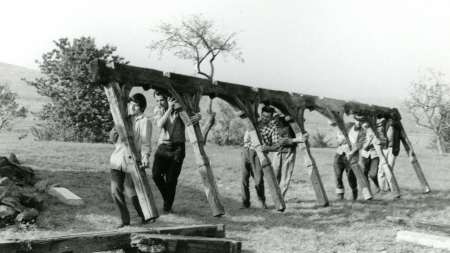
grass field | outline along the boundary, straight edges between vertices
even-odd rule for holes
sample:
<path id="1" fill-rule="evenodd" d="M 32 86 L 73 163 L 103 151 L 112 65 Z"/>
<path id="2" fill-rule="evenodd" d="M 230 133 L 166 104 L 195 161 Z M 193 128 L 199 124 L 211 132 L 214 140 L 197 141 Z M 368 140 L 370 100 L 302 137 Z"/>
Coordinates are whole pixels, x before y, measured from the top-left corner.
<path id="1" fill-rule="evenodd" d="M 334 191 L 335 187 L 332 165 L 334 149 L 311 149 L 319 169 L 330 203 L 329 207 L 316 207 L 316 198 L 304 164 L 302 154 L 298 154 L 292 182 L 286 198 L 287 209 L 283 214 L 276 211 L 268 189 L 266 190 L 268 210 L 259 209 L 255 200 L 250 209 L 242 209 L 240 197 L 240 147 L 220 147 L 208 143 L 206 150 L 211 160 L 218 186 L 227 213 L 221 218 L 214 218 L 209 208 L 193 156 L 192 148 L 188 146 L 187 155 L 179 181 L 173 214 L 163 215 L 154 223 L 143 225 L 149 227 L 159 227 L 201 224 L 226 224 L 227 237 L 242 241 L 243 252 L 439 252 L 445 251 L 408 244 L 395 242 L 396 232 L 400 230 L 411 230 L 443 235 L 438 232 L 392 224 L 385 221 L 387 215 L 405 215 L 408 211 L 413 218 L 446 223 L 450 220 L 450 168 L 450 156 L 440 157 L 421 147 L 417 151 L 419 160 L 432 190 L 430 194 L 422 194 L 419 182 L 403 150 L 397 160 L 395 171 L 402 194 L 401 200 L 393 200 L 391 194 L 377 194 L 372 201 L 335 201 Z M 34 142 L 31 136 L 18 141 L 19 133 L 2 132 L 0 136 L 0 155 L 7 156 L 13 151 L 22 163 L 35 169 L 39 177 L 69 189 L 84 199 L 87 204 L 83 207 L 66 206 L 50 196 L 44 195 L 47 204 L 45 210 L 39 215 L 36 223 L 28 228 L 15 225 L 0 230 L 0 238 L 33 238 L 39 236 L 91 231 L 113 230 L 118 221 L 110 194 L 108 161 L 115 146 L 108 144 L 97 144 L 46 142 Z M 162 199 L 151 178 L 151 185 L 158 207 L 162 207 Z M 132 209 L 132 223 L 138 226 L 139 218 Z M 254 201 L 256 195 L 252 185 L 251 194 Z M 350 198 L 350 193 L 347 188 L 346 197 Z"/>

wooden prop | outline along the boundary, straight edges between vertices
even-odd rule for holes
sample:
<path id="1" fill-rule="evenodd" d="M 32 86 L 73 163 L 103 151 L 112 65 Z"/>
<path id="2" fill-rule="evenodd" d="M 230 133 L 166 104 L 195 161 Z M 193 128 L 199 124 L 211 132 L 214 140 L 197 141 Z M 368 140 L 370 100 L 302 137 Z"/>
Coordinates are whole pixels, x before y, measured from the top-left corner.
<path id="1" fill-rule="evenodd" d="M 191 120 L 189 115 L 193 115 L 194 113 L 199 111 L 199 104 L 202 94 L 202 89 L 200 88 L 194 96 L 185 93 L 181 95 L 177 91 L 173 89 L 169 80 L 166 81 L 170 92 L 174 98 L 178 101 L 182 108 L 178 109 L 180 117 L 185 125 L 195 155 L 199 173 L 202 179 L 203 186 L 209 203 L 215 217 L 220 217 L 226 213 L 220 199 L 220 195 L 218 189 L 213 172 L 211 167 L 210 160 L 206 154 L 204 148 L 204 142 L 202 132 L 198 123 L 192 124 Z"/>
<path id="2" fill-rule="evenodd" d="M 321 179 L 320 174 L 317 167 L 314 159 L 311 153 L 310 148 L 309 141 L 307 140 L 304 142 L 298 143 L 298 145 L 303 154 L 304 159 L 307 170 L 315 192 L 318 204 L 325 207 L 329 205 L 329 201 Z M 292 129 L 296 135 L 296 138 L 302 138 L 302 136 L 306 131 L 304 125 L 304 112 L 305 108 L 297 108 L 295 110 L 289 107 L 290 115 L 293 115 L 292 118 L 289 116 L 285 117 Z"/>
<path id="3" fill-rule="evenodd" d="M 384 154 L 381 149 L 381 144 L 377 134 L 376 135 L 375 121 L 369 117 L 367 117 L 367 122 L 368 120 L 369 127 L 365 128 L 370 137 L 371 135 L 373 138 L 372 143 L 379 157 L 379 160 L 384 171 L 386 178 L 387 181 L 390 187 L 392 193 L 395 198 L 400 198 L 401 196 L 400 190 L 396 179 L 389 164 L 388 163 L 386 158 Z"/>
<path id="4" fill-rule="evenodd" d="M 352 169 L 357 179 L 358 185 L 360 186 L 362 194 L 365 200 L 369 200 L 373 198 L 370 188 L 369 183 L 363 172 L 363 167 L 362 169 L 359 162 L 359 158 L 356 156 L 351 156 L 349 162 Z M 343 119 L 344 113 L 343 111 L 337 112 L 332 112 L 329 110 L 321 111 L 323 110 L 318 110 L 319 112 L 330 120 L 336 123 L 338 131 L 345 137 L 349 148 L 348 153 L 353 148 L 351 144 L 345 124 Z"/>
<path id="5" fill-rule="evenodd" d="M 8 240 L 0 239 L 0 252 L 19 253 L 31 252 L 36 253 L 40 252 L 53 253 L 71 252 L 82 253 L 117 250 L 122 249 L 131 249 L 131 234 L 143 233 L 148 234 L 160 234 L 167 235 L 190 236 L 191 238 L 194 236 L 216 238 L 225 238 L 225 227 L 222 223 L 217 225 L 204 225 L 177 227 L 159 228 L 149 228 L 145 229 L 141 228 L 132 229 L 121 231 L 122 230 L 93 232 L 79 233 L 66 235 L 42 237 L 25 240 Z"/>
<path id="6" fill-rule="evenodd" d="M 208 238 L 189 236 L 163 235 L 146 234 L 131 234 L 131 246 L 138 248 L 138 252 L 165 253 L 241 253 L 241 242 L 227 239 L 217 238 Z"/>
<path id="7" fill-rule="evenodd" d="M 252 126 L 249 130 L 250 137 L 254 146 L 256 152 L 261 165 L 265 180 L 270 192 L 276 208 L 279 212 L 284 212 L 285 208 L 286 208 L 284 200 L 282 196 L 280 187 L 279 186 L 269 159 L 266 153 L 261 150 L 262 137 L 260 132 L 257 118 L 259 102 L 256 99 L 255 103 L 245 102 L 247 103 L 242 102 L 239 98 L 233 97 L 239 109 L 243 110 L 243 111 L 250 121 Z M 240 118 L 245 117 L 241 113 Z"/>
<path id="8" fill-rule="evenodd" d="M 443 232 L 449 234 L 450 234 L 450 224 L 444 224 L 429 222 L 428 221 L 414 220 L 409 218 L 403 217 L 399 217 L 387 216 L 386 219 L 387 221 L 398 224 L 406 224 L 415 227 L 421 228 L 430 229 Z"/>
<path id="9" fill-rule="evenodd" d="M 216 113 L 212 111 L 212 98 L 210 98 L 209 107 L 207 110 L 207 115 L 208 113 L 209 117 L 206 121 L 202 128 L 202 131 L 204 144 L 206 144 L 207 140 L 207 137 L 212 127 L 215 123 L 215 119 Z"/>
<path id="10" fill-rule="evenodd" d="M 446 237 L 428 234 L 421 233 L 410 231 L 398 231 L 397 234 L 396 238 L 397 242 L 408 242 L 430 247 L 446 249 L 450 250 L 450 238 Z"/>
<path id="11" fill-rule="evenodd" d="M 141 169 L 139 165 L 141 158 L 140 154 L 137 153 L 134 143 L 132 126 L 125 108 L 127 103 L 123 100 L 118 83 L 112 82 L 105 86 L 105 91 L 109 101 L 113 118 L 115 123 L 115 127 L 118 132 L 121 139 L 126 148 L 126 153 L 125 157 L 128 171 L 129 171 L 132 177 L 141 208 L 145 219 L 155 220 L 159 216 L 153 196 L 145 170 Z"/>
<path id="12" fill-rule="evenodd" d="M 425 177 L 418 160 L 416 156 L 411 143 L 408 137 L 407 136 L 405 131 L 400 121 L 399 122 L 401 130 L 400 134 L 400 138 L 402 142 L 406 152 L 407 153 L 413 167 L 419 180 L 424 193 L 428 193 L 432 191 L 431 190 Z"/>

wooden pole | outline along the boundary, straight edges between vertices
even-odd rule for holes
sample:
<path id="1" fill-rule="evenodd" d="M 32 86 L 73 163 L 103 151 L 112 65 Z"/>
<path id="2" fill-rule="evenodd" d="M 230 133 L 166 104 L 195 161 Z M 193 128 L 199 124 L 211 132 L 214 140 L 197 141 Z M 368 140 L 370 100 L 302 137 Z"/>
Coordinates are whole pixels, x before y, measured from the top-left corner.
<path id="1" fill-rule="evenodd" d="M 153 196 L 145 170 L 139 168 L 137 161 L 140 161 L 140 154 L 137 153 L 134 143 L 132 126 L 127 113 L 125 103 L 122 99 L 122 96 L 118 82 L 111 82 L 105 86 L 105 91 L 109 101 L 112 115 L 115 123 L 116 130 L 117 130 L 122 141 L 126 148 L 125 150 L 126 154 L 125 157 L 128 171 L 129 171 L 132 177 L 141 208 L 145 219 L 155 220 L 159 216 Z"/>
<path id="2" fill-rule="evenodd" d="M 400 124 L 401 133 L 400 131 L 400 137 L 406 152 L 407 153 L 411 163 L 412 164 L 418 178 L 420 182 L 422 189 L 424 193 L 428 193 L 432 191 L 431 190 L 425 177 L 418 160 L 416 156 L 411 143 L 408 137 L 407 136 L 405 131 L 400 121 L 397 122 Z"/>
<path id="3" fill-rule="evenodd" d="M 255 151 L 261 164 L 261 168 L 263 172 L 265 181 L 268 187 L 277 210 L 283 213 L 286 208 L 284 200 L 278 182 L 276 178 L 269 158 L 266 153 L 261 151 L 261 144 L 262 140 L 259 128 L 258 121 L 257 117 L 258 113 L 259 100 L 257 98 L 254 104 L 247 101 L 245 103 L 238 98 L 234 96 L 233 97 L 239 109 L 241 109 L 244 114 L 240 113 L 241 118 L 247 117 L 251 124 L 249 124 L 250 129 L 248 129 L 249 133 L 251 137 L 252 143 L 255 147 Z"/>
<path id="4" fill-rule="evenodd" d="M 313 157 L 310 150 L 310 145 L 308 139 L 303 143 L 299 143 L 300 150 L 302 151 L 306 166 L 318 201 L 318 204 L 325 207 L 329 205 L 328 198 L 322 182 L 321 177 Z M 292 129 L 295 133 L 297 138 L 302 138 L 302 134 L 306 133 L 304 125 L 304 112 L 305 108 L 300 108 L 297 115 L 296 111 L 291 112 L 293 119 L 286 119 L 290 124 Z"/>
<path id="5" fill-rule="evenodd" d="M 355 155 L 351 156 L 349 161 L 351 168 L 355 175 L 357 179 L 358 185 L 360 186 L 362 194 L 365 200 L 369 200 L 373 198 L 367 179 L 364 175 L 363 170 L 359 162 L 359 158 Z M 337 126 L 337 131 L 345 137 L 348 144 L 348 153 L 353 148 L 351 144 L 345 124 L 343 118 L 343 112 L 339 113 L 332 112 L 328 109 L 326 112 L 322 112 L 322 114 L 333 122 L 335 122 Z"/>
<path id="6" fill-rule="evenodd" d="M 198 123 L 192 124 L 188 111 L 192 115 L 198 108 L 199 102 L 202 95 L 201 90 L 198 91 L 196 95 L 192 97 L 188 94 L 184 94 L 183 98 L 177 91 L 175 91 L 172 87 L 169 80 L 167 80 L 170 92 L 175 99 L 179 102 L 182 108 L 178 109 L 180 117 L 185 125 L 195 155 L 199 173 L 202 179 L 203 186 L 211 209 L 212 209 L 214 217 L 220 217 L 226 213 L 221 202 L 219 191 L 215 179 L 211 166 L 210 161 L 204 149 L 204 142 L 201 129 Z"/>
<path id="7" fill-rule="evenodd" d="M 376 134 L 375 133 L 373 121 L 370 120 L 372 119 L 368 119 L 369 123 L 368 125 L 369 125 L 366 129 L 367 133 L 371 136 L 373 137 L 372 143 L 374 147 L 378 154 L 380 162 L 385 174 L 386 178 L 387 181 L 391 189 L 391 191 L 395 198 L 400 198 L 401 196 L 400 189 L 399 189 L 397 181 L 388 162 L 381 149 L 381 143 Z"/>

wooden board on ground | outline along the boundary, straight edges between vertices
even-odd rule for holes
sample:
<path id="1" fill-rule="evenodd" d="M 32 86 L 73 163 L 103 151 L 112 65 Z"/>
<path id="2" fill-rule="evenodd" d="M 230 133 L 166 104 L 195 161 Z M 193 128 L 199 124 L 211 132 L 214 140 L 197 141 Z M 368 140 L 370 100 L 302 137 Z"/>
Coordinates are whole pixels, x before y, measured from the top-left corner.
<path id="1" fill-rule="evenodd" d="M 387 216 L 386 219 L 388 221 L 399 224 L 407 224 L 416 227 L 430 229 L 443 232 L 450 234 L 450 224 L 444 224 L 429 222 L 427 221 L 415 220 L 404 217 L 399 217 Z"/>
<path id="2" fill-rule="evenodd" d="M 143 234 L 131 234 L 131 245 L 138 248 L 138 252 L 167 253 L 237 253 L 241 252 L 241 242 L 227 239 L 217 238 L 209 238 L 186 236 L 144 234 Z"/>
<path id="3" fill-rule="evenodd" d="M 48 193 L 53 196 L 57 198 L 64 203 L 68 205 L 73 205 L 77 206 L 85 204 L 84 200 L 69 190 L 65 188 L 59 187 L 54 187 L 49 190 Z"/>
<path id="4" fill-rule="evenodd" d="M 397 242 L 408 242 L 426 246 L 437 248 L 447 249 L 450 250 L 450 237 L 439 236 L 435 235 L 421 233 L 410 231 L 399 231 L 396 238 Z"/>
<path id="5" fill-rule="evenodd" d="M 37 238 L 30 240 L 0 240 L 0 252 L 16 253 L 31 252 L 45 252 L 49 253 L 72 252 L 83 253 L 123 249 L 130 248 L 131 238 L 131 234 L 143 233 L 148 234 L 165 234 L 185 236 L 193 236 L 219 238 L 225 238 L 225 227 L 222 223 L 217 225 L 204 225 L 177 227 L 159 228 L 140 228 L 124 230 L 107 231 L 80 233 L 60 236 L 56 236 Z"/>

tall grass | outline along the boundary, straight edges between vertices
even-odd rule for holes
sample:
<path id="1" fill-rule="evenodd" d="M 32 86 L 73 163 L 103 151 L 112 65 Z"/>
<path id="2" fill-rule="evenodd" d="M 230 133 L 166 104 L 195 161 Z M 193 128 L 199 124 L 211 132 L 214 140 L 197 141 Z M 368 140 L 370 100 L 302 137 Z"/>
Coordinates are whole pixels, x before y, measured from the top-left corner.
<path id="1" fill-rule="evenodd" d="M 191 147 L 187 145 L 187 156 L 179 180 L 173 214 L 163 215 L 154 223 L 144 225 L 150 227 L 158 227 L 201 224 L 226 224 L 228 238 L 232 238 L 243 242 L 243 252 L 382 252 L 430 252 L 431 249 L 415 245 L 395 242 L 396 231 L 407 229 L 442 235 L 442 233 L 388 223 L 384 220 L 387 215 L 405 215 L 409 213 L 414 218 L 436 222 L 450 223 L 449 156 L 440 157 L 425 149 L 416 150 L 421 165 L 432 190 L 430 194 L 422 194 L 418 180 L 410 163 L 403 150 L 398 158 L 394 171 L 402 191 L 402 198 L 394 201 L 390 194 L 376 194 L 373 201 L 335 201 L 335 185 L 332 165 L 334 152 L 333 148 L 311 149 L 319 169 L 326 192 L 330 200 L 330 206 L 325 208 L 317 206 L 315 194 L 303 161 L 303 154 L 298 154 L 291 185 L 286 197 L 287 210 L 283 213 L 276 211 L 268 189 L 266 191 L 268 210 L 258 209 L 255 190 L 251 190 L 252 206 L 248 209 L 241 208 L 240 185 L 240 148 L 232 147 L 222 147 L 207 143 L 206 151 L 211 161 L 217 183 L 227 215 L 219 219 L 212 216 L 201 182 Z M 17 225 L 0 229 L 0 238 L 31 238 L 39 236 L 103 230 L 112 230 L 118 221 L 110 194 L 108 159 L 114 148 L 112 144 L 100 144 L 49 142 L 35 142 L 31 135 L 19 141 L 19 133 L 0 133 L 0 155 L 6 156 L 13 151 L 22 163 L 35 169 L 39 177 L 67 188 L 84 199 L 87 204 L 83 207 L 67 206 L 47 195 L 43 195 L 46 201 L 46 208 L 38 217 L 36 224 L 27 228 Z M 158 208 L 162 208 L 162 199 L 151 178 L 151 186 Z M 139 219 L 135 211 L 131 209 L 133 226 L 138 226 Z M 351 194 L 345 181 L 346 190 L 345 197 L 349 199 Z M 434 252 L 445 252 L 433 248 Z"/>

